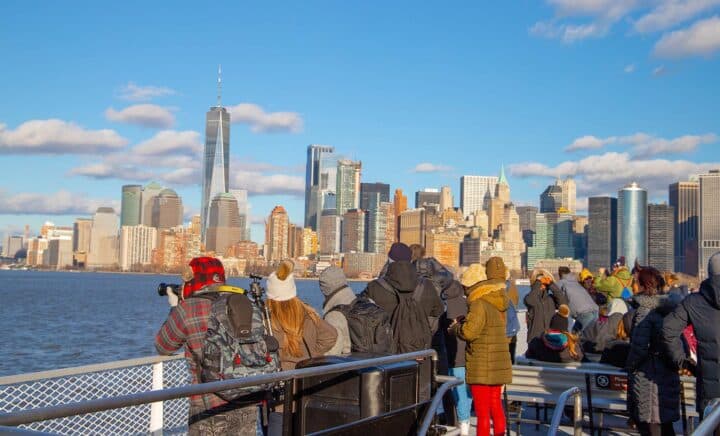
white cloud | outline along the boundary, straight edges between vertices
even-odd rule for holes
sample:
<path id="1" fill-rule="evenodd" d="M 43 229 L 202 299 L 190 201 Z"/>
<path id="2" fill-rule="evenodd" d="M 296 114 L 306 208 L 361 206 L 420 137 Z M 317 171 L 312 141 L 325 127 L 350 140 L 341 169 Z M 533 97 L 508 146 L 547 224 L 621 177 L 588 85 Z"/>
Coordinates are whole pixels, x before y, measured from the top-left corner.
<path id="1" fill-rule="evenodd" d="M 679 137 L 668 139 L 655 136 L 640 132 L 632 135 L 622 136 L 613 136 L 605 138 L 600 138 L 590 135 L 583 136 L 575 139 L 565 150 L 569 152 L 573 151 L 599 149 L 611 144 L 628 145 L 632 147 L 632 152 L 634 156 L 650 156 L 662 154 L 692 152 L 700 145 L 705 144 L 711 144 L 718 141 L 717 135 L 711 133 L 700 135 L 684 135 Z"/>
<path id="2" fill-rule="evenodd" d="M 609 19 L 619 19 L 635 8 L 639 4 L 639 0 L 548 0 L 547 2 L 556 8 L 556 14 L 563 17 L 572 16 L 588 16 L 595 17 L 597 16 Z"/>
<path id="3" fill-rule="evenodd" d="M 626 73 L 631 73 L 635 72 L 636 68 L 636 65 L 634 64 L 629 64 L 625 66 L 623 70 Z"/>
<path id="4" fill-rule="evenodd" d="M 652 70 L 652 75 L 656 77 L 658 77 L 666 74 L 667 72 L 667 70 L 664 65 L 662 65 L 657 67 Z"/>
<path id="5" fill-rule="evenodd" d="M 549 22 L 540 21 L 531 26 L 530 33 L 535 36 L 550 38 L 557 38 L 566 43 L 572 43 L 584 39 L 592 37 L 596 38 L 605 36 L 615 23 L 635 9 L 639 5 L 639 0 L 547 0 L 547 3 L 555 10 L 555 19 Z M 589 22 L 580 23 L 561 21 L 570 18 L 578 17 L 589 19 Z"/>
<path id="6" fill-rule="evenodd" d="M 578 193 L 584 195 L 596 195 L 615 192 L 629 182 L 636 181 L 656 195 L 666 194 L 669 181 L 686 180 L 690 175 L 707 172 L 712 169 L 720 168 L 720 163 L 697 163 L 684 160 L 650 159 L 635 159 L 628 153 L 609 152 L 601 155 L 592 155 L 577 161 L 565 161 L 553 167 L 538 163 L 532 162 L 510 165 L 510 171 L 512 175 L 523 178 L 536 176 L 554 178 L 571 176 L 575 177 L 578 187 Z"/>
<path id="7" fill-rule="evenodd" d="M 131 106 L 118 111 L 111 107 L 105 111 L 105 115 L 108 120 L 122 123 L 139 125 L 144 127 L 163 128 L 170 128 L 175 122 L 175 117 L 169 109 L 164 107 L 152 104 L 140 104 Z"/>
<path id="8" fill-rule="evenodd" d="M 303 120 L 300 114 L 295 112 L 265 112 L 259 105 L 248 103 L 242 103 L 227 108 L 231 115 L 231 122 L 235 124 L 246 124 L 250 126 L 252 132 L 257 133 L 273 133 L 277 132 L 298 133 L 302 132 L 303 128 Z"/>
<path id="9" fill-rule="evenodd" d="M 203 149 L 199 133 L 195 131 L 184 131 L 164 130 L 159 132 L 151 138 L 138 144 L 134 147 L 133 152 L 140 155 L 149 156 L 158 156 L 176 154 L 182 154 L 195 156 L 199 156 Z"/>
<path id="10" fill-rule="evenodd" d="M 122 99 L 134 101 L 148 101 L 154 98 L 177 94 L 175 90 L 166 87 L 148 86 L 140 86 L 132 82 L 130 82 L 121 88 L 119 97 Z"/>
<path id="11" fill-rule="evenodd" d="M 112 165 L 106 162 L 99 162 L 71 169 L 70 174 L 73 175 L 83 176 L 99 180 L 104 179 L 115 179 L 133 181 L 146 181 L 153 178 L 153 173 L 139 168 L 132 165 Z"/>
<path id="12" fill-rule="evenodd" d="M 250 195 L 283 195 L 304 196 L 305 192 L 305 182 L 303 177 L 286 175 L 287 174 L 264 174 L 260 172 L 246 171 L 231 171 L 231 185 L 233 188 L 246 189 Z"/>
<path id="13" fill-rule="evenodd" d="M 530 29 L 530 34 L 551 39 L 558 38 L 565 43 L 571 43 L 591 37 L 601 37 L 606 35 L 609 30 L 610 26 L 606 24 L 597 23 L 579 24 L 557 24 L 545 22 L 536 22 Z"/>
<path id="14" fill-rule="evenodd" d="M 63 190 L 48 194 L 34 193 L 17 193 L 11 194 L 5 191 L 0 190 L 0 214 L 39 215 L 85 215 L 94 213 L 98 207 L 105 206 L 113 207 L 117 211 L 119 211 L 119 200 L 92 199 L 87 197 L 84 193 L 73 193 Z"/>
<path id="15" fill-rule="evenodd" d="M 412 172 L 419 173 L 433 173 L 451 171 L 452 167 L 444 165 L 440 165 L 431 163 L 421 163 L 416 165 Z"/>
<path id="16" fill-rule="evenodd" d="M 659 57 L 664 58 L 679 58 L 698 55 L 705 56 L 709 56 L 720 49 L 720 17 L 716 16 L 702 20 L 696 22 L 686 29 L 678 30 L 665 35 L 657 42 L 654 48 L 654 54 Z"/>
<path id="17" fill-rule="evenodd" d="M 646 33 L 660 31 L 669 29 L 681 23 L 691 19 L 702 13 L 711 9 L 716 6 L 720 5 L 720 0 L 665 0 L 660 2 L 657 7 L 639 18 L 634 24 L 634 30 L 640 33 Z"/>
<path id="18" fill-rule="evenodd" d="M 8 129 L 6 125 L 0 123 L 0 154 L 8 154 L 12 153 L 21 154 L 39 153 L 48 154 L 93 154 L 121 149 L 128 141 L 113 130 L 108 129 L 96 130 L 88 130 L 74 123 L 56 119 L 49 119 L 45 120 L 32 120 L 23 123 L 13 130 Z"/>

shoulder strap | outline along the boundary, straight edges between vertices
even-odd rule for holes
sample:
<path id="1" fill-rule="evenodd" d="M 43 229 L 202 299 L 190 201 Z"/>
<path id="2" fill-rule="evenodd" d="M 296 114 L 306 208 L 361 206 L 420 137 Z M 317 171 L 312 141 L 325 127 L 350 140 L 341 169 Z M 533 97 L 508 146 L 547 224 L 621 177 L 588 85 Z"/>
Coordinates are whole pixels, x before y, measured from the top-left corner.
<path id="1" fill-rule="evenodd" d="M 247 292 L 246 290 L 242 288 L 229 285 L 221 285 L 217 287 L 218 292 L 229 293 L 242 294 L 246 294 Z"/>

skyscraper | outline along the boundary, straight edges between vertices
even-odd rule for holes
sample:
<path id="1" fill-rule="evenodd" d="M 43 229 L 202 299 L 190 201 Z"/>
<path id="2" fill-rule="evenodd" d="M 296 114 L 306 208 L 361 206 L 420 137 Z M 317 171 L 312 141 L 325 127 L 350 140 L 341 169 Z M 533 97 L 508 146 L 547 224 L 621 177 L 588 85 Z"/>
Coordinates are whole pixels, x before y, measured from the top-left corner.
<path id="1" fill-rule="evenodd" d="M 380 209 L 382 204 L 388 204 L 385 202 L 381 202 L 381 197 L 380 193 L 375 192 L 368 195 L 366 209 L 361 209 L 366 211 L 366 223 L 365 235 L 366 239 L 365 246 L 367 252 L 374 253 L 380 253 L 384 252 L 387 226 L 387 218 L 384 210 Z"/>
<path id="2" fill-rule="evenodd" d="M 156 248 L 158 237 L 158 228 L 140 225 L 135 226 L 121 226 L 119 246 L 119 263 L 120 267 L 123 271 L 127 271 L 138 265 L 149 265 L 152 260 L 152 251 Z"/>
<path id="3" fill-rule="evenodd" d="M 647 191 L 639 186 L 637 183 L 633 182 L 622 189 L 618 192 L 617 221 L 618 229 L 617 234 L 618 240 L 617 247 L 619 256 L 624 256 L 628 264 L 632 265 L 636 261 L 643 265 L 647 265 Z"/>
<path id="4" fill-rule="evenodd" d="M 399 241 L 407 245 L 417 244 L 424 245 L 425 241 L 425 210 L 424 208 L 406 210 L 401 214 L 399 220 Z"/>
<path id="5" fill-rule="evenodd" d="M 720 251 L 720 200 L 720 170 L 712 170 L 705 174 L 700 174 L 699 179 L 700 190 L 699 197 L 700 198 L 699 205 L 699 257 L 698 261 L 699 273 L 700 278 L 703 279 L 707 277 L 707 269 L 709 258 L 714 254 Z"/>
<path id="6" fill-rule="evenodd" d="M 575 254 L 573 231 L 573 217 L 571 214 L 557 213 L 538 213 L 536 217 L 536 233 L 534 237 L 533 245 L 527 249 L 527 256 L 528 270 L 532 270 L 535 266 L 536 262 L 544 259 L 573 258 Z"/>
<path id="7" fill-rule="evenodd" d="M 694 276 L 698 274 L 698 245 L 699 181 L 688 181 L 686 182 L 677 182 L 669 185 L 669 203 L 674 209 L 674 233 L 675 237 L 674 250 L 674 271 L 681 272 Z"/>
<path id="8" fill-rule="evenodd" d="M 540 213 L 553 213 L 558 211 L 562 207 L 563 193 L 561 182 L 558 180 L 553 184 L 548 186 L 540 196 Z"/>
<path id="9" fill-rule="evenodd" d="M 183 223 L 183 209 L 182 200 L 174 190 L 170 189 L 163 189 L 158 195 L 153 198 L 152 215 L 150 226 L 160 230 L 181 226 Z"/>
<path id="10" fill-rule="evenodd" d="M 142 185 L 124 185 L 122 188 L 121 211 L 120 226 L 130 226 L 139 225 L 141 220 L 142 198 Z"/>
<path id="11" fill-rule="evenodd" d="M 229 193 L 235 197 L 238 205 L 238 212 L 240 216 L 240 224 L 242 231 L 242 238 L 247 241 L 251 239 L 249 222 L 250 220 L 250 206 L 248 200 L 248 192 L 244 189 L 230 189 Z"/>
<path id="12" fill-rule="evenodd" d="M 335 205 L 327 205 L 325 201 L 330 194 L 334 195 L 336 190 L 336 183 L 337 159 L 332 146 L 310 144 L 307 148 L 305 199 L 305 218 L 304 226 L 317 231 L 322 210 L 326 209 L 335 208 Z"/>
<path id="13" fill-rule="evenodd" d="M 488 216 L 488 228 L 490 235 L 503 224 L 503 219 L 505 212 L 505 207 L 510 201 L 510 188 L 504 172 L 504 165 L 501 169 L 497 184 L 495 186 L 495 192 L 493 198 L 488 200 L 487 214 Z"/>
<path id="14" fill-rule="evenodd" d="M 237 202 L 234 196 L 228 193 L 222 193 L 216 195 L 212 200 L 209 211 L 210 212 L 206 236 L 206 250 L 214 252 L 218 255 L 224 255 L 228 247 L 242 240 L 242 230 L 240 226 L 240 219 L 237 206 Z"/>
<path id="15" fill-rule="evenodd" d="M 441 197 L 441 193 L 440 190 L 433 188 L 427 188 L 416 192 L 415 197 L 415 208 L 421 208 L 419 207 L 428 208 L 439 209 Z"/>
<path id="16" fill-rule="evenodd" d="M 341 242 L 342 252 L 364 252 L 365 238 L 365 234 L 366 212 L 360 209 L 352 209 L 343 214 L 342 229 L 342 235 Z"/>
<path id="17" fill-rule="evenodd" d="M 206 114 L 205 144 L 203 157 L 201 215 L 202 242 L 207 243 L 206 238 L 209 225 L 211 203 L 216 196 L 228 192 L 229 184 L 229 160 L 230 138 L 230 113 L 222 106 L 221 95 L 221 72 L 219 68 L 218 75 L 218 88 L 217 105 L 211 108 Z"/>
<path id="18" fill-rule="evenodd" d="M 617 199 L 610 197 L 589 197 L 589 204 L 588 230 L 587 253 L 587 265 L 590 270 L 596 271 L 600 268 L 609 268 L 618 256 L 617 249 Z"/>
<path id="19" fill-rule="evenodd" d="M 399 217 L 401 213 L 407 210 L 408 205 L 407 204 L 407 196 L 404 195 L 402 189 L 397 188 L 395 191 L 393 201 L 395 212 L 395 217 Z"/>
<path id="20" fill-rule="evenodd" d="M 648 204 L 648 264 L 656 268 L 661 271 L 673 271 L 674 265 L 674 208 L 666 204 Z"/>
<path id="21" fill-rule="evenodd" d="M 93 216 L 92 225 L 90 236 L 90 245 L 87 260 L 87 266 L 97 268 L 105 268 L 114 267 L 117 263 L 118 248 L 117 248 L 119 220 L 113 208 L 109 207 L 99 207 Z"/>
<path id="22" fill-rule="evenodd" d="M 529 246 L 532 244 L 532 238 L 535 233 L 536 219 L 536 215 L 539 211 L 537 207 L 531 206 L 520 206 L 516 208 L 516 210 L 519 216 L 519 221 L 520 229 L 522 233 L 524 242 Z"/>
<path id="23" fill-rule="evenodd" d="M 140 224 L 148 226 L 153 226 L 153 206 L 154 206 L 156 197 L 165 189 L 155 181 L 149 183 L 142 189 L 141 200 Z"/>
<path id="24" fill-rule="evenodd" d="M 342 218 L 337 215 L 334 210 L 326 210 L 322 212 L 320 220 L 320 226 L 318 231 L 319 253 L 321 255 L 330 255 L 340 253 L 341 231 Z"/>
<path id="25" fill-rule="evenodd" d="M 461 209 L 466 217 L 479 210 L 486 210 L 488 206 L 486 200 L 494 197 L 499 177 L 466 175 L 461 177 L 460 182 Z"/>
<path id="26" fill-rule="evenodd" d="M 289 229 L 290 225 L 288 215 L 283 206 L 276 206 L 271 212 L 266 225 L 266 243 L 268 247 L 267 260 L 271 262 L 285 260 L 289 255 Z"/>
<path id="27" fill-rule="evenodd" d="M 454 203 L 452 194 L 450 186 L 444 186 L 441 188 L 440 207 L 440 211 L 443 212 L 448 209 L 453 208 L 453 203 Z"/>
<path id="28" fill-rule="evenodd" d="M 336 211 L 338 216 L 343 216 L 349 210 L 359 208 L 361 171 L 362 165 L 360 161 L 356 162 L 346 159 L 338 160 L 337 168 L 336 197 Z"/>
<path id="29" fill-rule="evenodd" d="M 372 194 L 376 193 L 379 194 L 379 202 L 390 202 L 389 191 L 390 186 L 388 184 L 380 183 L 360 183 L 360 209 L 366 210 L 366 211 L 370 209 L 371 200 L 370 199 Z"/>
<path id="30" fill-rule="evenodd" d="M 572 177 L 569 177 L 561 182 L 562 193 L 562 197 L 561 206 L 570 213 L 576 213 L 576 183 Z"/>
<path id="31" fill-rule="evenodd" d="M 81 252 L 87 254 L 90 247 L 92 220 L 87 218 L 77 218 L 73 225 L 73 252 Z"/>

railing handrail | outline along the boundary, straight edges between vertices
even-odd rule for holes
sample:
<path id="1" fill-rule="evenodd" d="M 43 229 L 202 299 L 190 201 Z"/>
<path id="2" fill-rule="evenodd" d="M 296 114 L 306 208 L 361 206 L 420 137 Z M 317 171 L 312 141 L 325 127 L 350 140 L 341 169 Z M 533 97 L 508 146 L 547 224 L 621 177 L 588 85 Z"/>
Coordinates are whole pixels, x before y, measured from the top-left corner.
<path id="1" fill-rule="evenodd" d="M 443 383 L 437 390 L 427 411 L 426 412 L 417 434 L 419 436 L 426 436 L 432 422 L 432 420 L 435 415 L 444 396 L 448 390 L 456 386 L 462 385 L 465 381 L 455 377 L 450 376 L 436 375 L 436 381 Z"/>
<path id="2" fill-rule="evenodd" d="M 578 436 L 582 435 L 582 425 L 580 425 L 582 418 L 582 401 L 580 388 L 575 386 L 566 390 L 559 396 L 551 421 L 550 427 L 548 431 L 548 435 L 556 436 L 565 406 L 569 397 L 573 395 L 574 403 L 574 415 L 573 419 L 574 435 Z"/>
<path id="3" fill-rule="evenodd" d="M 20 374 L 0 377 L 0 385 L 6 385 L 30 382 L 45 379 L 57 378 L 125 368 L 153 364 L 166 361 L 177 360 L 185 357 L 181 354 L 166 356 L 158 355 L 117 361 L 73 367 L 64 368 L 52 370 Z"/>
<path id="4" fill-rule="evenodd" d="M 704 418 L 693 433 L 693 436 L 697 435 L 700 436 L 712 436 L 720 425 L 720 402 L 720 398 L 716 398 L 712 400 L 704 410 Z"/>
<path id="5" fill-rule="evenodd" d="M 194 384 L 161 390 L 154 390 L 128 395 L 99 399 L 76 403 L 13 412 L 0 415 L 0 425 L 14 426 L 33 422 L 66 417 L 169 400 L 245 387 L 274 383 L 301 378 L 363 369 L 379 365 L 389 364 L 418 359 L 437 358 L 436 352 L 430 349 L 415 352 L 396 355 L 385 356 L 357 361 L 264 374 L 237 379 L 198 384 Z"/>

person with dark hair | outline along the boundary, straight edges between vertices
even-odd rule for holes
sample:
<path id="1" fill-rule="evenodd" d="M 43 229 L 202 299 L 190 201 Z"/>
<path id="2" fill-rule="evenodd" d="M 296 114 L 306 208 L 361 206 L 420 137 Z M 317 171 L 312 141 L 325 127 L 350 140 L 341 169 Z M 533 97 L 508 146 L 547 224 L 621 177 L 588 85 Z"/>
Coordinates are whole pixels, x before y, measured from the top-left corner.
<path id="1" fill-rule="evenodd" d="M 568 331 L 569 323 L 568 317 L 570 313 L 568 306 L 563 304 L 552 318 L 548 329 L 541 335 L 532 339 L 528 345 L 528 349 L 526 353 L 527 358 L 548 362 L 563 363 L 579 362 L 583 360 L 584 354 L 581 346 L 578 337 Z"/>
<path id="2" fill-rule="evenodd" d="M 701 283 L 699 292 L 691 294 L 683 300 L 675 310 L 665 320 L 662 332 L 663 343 L 670 356 L 674 367 L 678 369 L 689 369 L 697 365 L 696 371 L 697 383 L 696 393 L 697 397 L 697 411 L 702 415 L 704 409 L 713 398 L 720 398 L 720 328 L 720 261 L 720 251 L 711 257 L 708 264 L 708 278 Z M 696 343 L 697 361 L 691 361 L 682 344 L 681 337 L 687 326 L 692 326 Z"/>
<path id="3" fill-rule="evenodd" d="M 533 339 L 542 335 L 549 328 L 551 320 L 555 313 L 557 308 L 562 304 L 567 304 L 567 297 L 563 291 L 556 285 L 554 277 L 549 271 L 542 269 L 535 269 L 531 276 L 531 291 L 524 297 L 524 302 L 527 309 L 526 317 L 527 331 L 527 342 L 530 343 Z"/>
<path id="4" fill-rule="evenodd" d="M 409 247 L 403 243 L 397 242 L 392 244 L 390 249 L 388 253 L 388 258 L 386 262 L 380 272 L 378 277 L 385 277 L 388 269 L 391 263 L 398 261 L 411 261 L 412 253 Z"/>
<path id="5" fill-rule="evenodd" d="M 635 310 L 632 319 L 630 349 L 626 364 L 628 375 L 628 410 L 631 417 L 637 425 L 641 435 L 674 435 L 673 424 L 680 416 L 680 382 L 678 372 L 662 351 L 661 335 L 664 319 L 675 307 L 676 303 L 666 296 L 657 294 L 665 286 L 661 274 L 654 267 L 644 267 L 637 274 L 638 293 L 631 298 L 631 305 Z"/>
<path id="6" fill-rule="evenodd" d="M 408 247 L 410 248 L 411 256 L 411 262 L 415 263 L 419 260 L 424 258 L 426 253 L 425 247 L 419 244 L 412 244 Z"/>
<path id="7" fill-rule="evenodd" d="M 580 284 L 576 275 L 566 266 L 561 266 L 558 270 L 558 274 L 560 278 L 557 284 L 567 297 L 570 310 L 570 316 L 575 319 L 576 325 L 573 330 L 578 332 L 584 330 L 587 326 L 598 318 L 599 312 L 598 306 L 590 295 Z"/>

